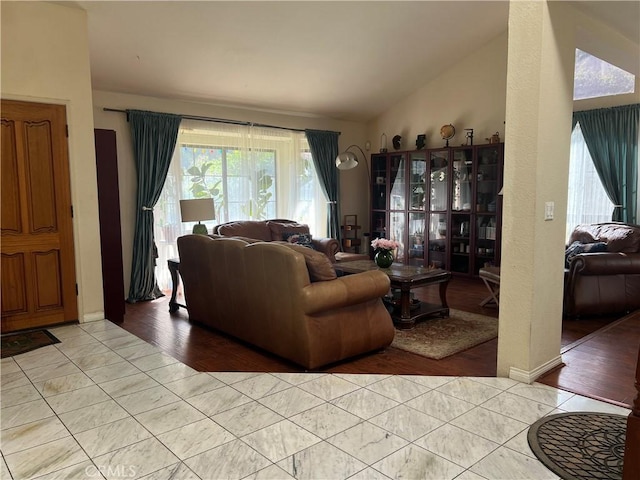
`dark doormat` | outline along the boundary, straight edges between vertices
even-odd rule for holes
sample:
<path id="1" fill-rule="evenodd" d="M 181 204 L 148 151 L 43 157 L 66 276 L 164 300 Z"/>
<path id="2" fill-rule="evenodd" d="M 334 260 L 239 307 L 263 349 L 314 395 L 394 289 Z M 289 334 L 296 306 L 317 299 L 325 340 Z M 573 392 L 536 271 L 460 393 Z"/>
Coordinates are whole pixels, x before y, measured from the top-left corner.
<path id="1" fill-rule="evenodd" d="M 621 479 L 626 433 L 627 416 L 592 412 L 579 412 L 550 415 L 539 420 L 531 426 L 528 432 L 528 442 L 534 454 L 545 466 L 565 480 L 578 480 Z"/>
<path id="2" fill-rule="evenodd" d="M 55 336 L 45 329 L 39 329 L 30 331 L 6 334 L 1 335 L 1 358 L 4 358 L 28 352 L 42 347 L 60 342 Z"/>

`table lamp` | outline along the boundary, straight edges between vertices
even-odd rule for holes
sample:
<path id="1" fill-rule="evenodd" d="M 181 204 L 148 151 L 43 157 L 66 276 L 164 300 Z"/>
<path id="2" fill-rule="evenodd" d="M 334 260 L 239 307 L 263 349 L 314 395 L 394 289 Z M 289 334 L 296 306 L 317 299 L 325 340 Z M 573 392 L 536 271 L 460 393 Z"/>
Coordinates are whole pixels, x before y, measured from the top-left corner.
<path id="1" fill-rule="evenodd" d="M 180 204 L 181 218 L 182 222 L 190 222 L 197 221 L 193 228 L 193 233 L 207 235 L 208 231 L 206 225 L 202 224 L 201 221 L 211 220 L 215 220 L 215 210 L 213 198 L 200 198 L 194 199 L 180 200 Z"/>

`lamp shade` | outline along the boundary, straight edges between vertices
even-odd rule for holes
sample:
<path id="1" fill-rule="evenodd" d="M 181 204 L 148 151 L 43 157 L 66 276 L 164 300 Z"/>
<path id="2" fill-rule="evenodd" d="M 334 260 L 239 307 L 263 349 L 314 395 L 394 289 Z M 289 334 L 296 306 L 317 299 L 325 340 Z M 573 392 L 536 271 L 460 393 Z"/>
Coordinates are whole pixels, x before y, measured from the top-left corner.
<path id="1" fill-rule="evenodd" d="M 181 218 L 183 222 L 187 222 L 209 220 L 215 219 L 215 211 L 213 198 L 200 198 L 196 199 L 180 200 L 180 204 Z"/>
<path id="2" fill-rule="evenodd" d="M 359 163 L 356 156 L 353 152 L 346 151 L 339 154 L 336 158 L 336 167 L 341 170 L 348 170 L 356 167 Z"/>

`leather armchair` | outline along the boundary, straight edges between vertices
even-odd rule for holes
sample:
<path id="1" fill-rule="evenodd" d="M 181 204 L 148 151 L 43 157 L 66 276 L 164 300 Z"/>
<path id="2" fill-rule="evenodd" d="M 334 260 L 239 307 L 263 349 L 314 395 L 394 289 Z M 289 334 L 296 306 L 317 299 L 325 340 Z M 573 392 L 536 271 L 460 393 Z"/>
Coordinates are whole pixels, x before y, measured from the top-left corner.
<path id="1" fill-rule="evenodd" d="M 597 253 L 580 253 L 573 258 L 565 275 L 564 302 L 564 313 L 569 316 L 586 315 L 600 315 L 624 313 L 640 308 L 640 245 L 640 226 L 610 222 L 604 224 L 584 225 L 578 226 L 572 235 L 570 242 L 575 240 L 589 242 L 602 241 L 606 243 L 609 251 Z"/>

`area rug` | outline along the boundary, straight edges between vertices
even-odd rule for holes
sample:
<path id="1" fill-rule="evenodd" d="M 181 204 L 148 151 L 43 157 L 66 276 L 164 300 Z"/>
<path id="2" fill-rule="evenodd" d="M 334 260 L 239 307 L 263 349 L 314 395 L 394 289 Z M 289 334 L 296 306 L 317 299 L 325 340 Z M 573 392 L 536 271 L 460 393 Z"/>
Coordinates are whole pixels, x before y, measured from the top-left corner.
<path id="1" fill-rule="evenodd" d="M 61 342 L 52 334 L 48 330 L 42 329 L 1 335 L 0 339 L 1 341 L 0 349 L 1 358 L 4 358 L 28 352 L 42 347 Z"/>
<path id="2" fill-rule="evenodd" d="M 627 416 L 590 412 L 578 412 L 576 413 L 563 413 L 544 417 L 532 425 L 528 432 L 528 442 L 534 454 L 545 466 L 565 480 L 610 480 L 622 478 L 622 471 L 626 432 Z"/>
<path id="3" fill-rule="evenodd" d="M 451 309 L 449 318 L 433 317 L 418 322 L 414 328 L 406 330 L 396 330 L 394 340 L 390 346 L 430 358 L 438 360 L 478 345 L 497 337 L 498 333 L 498 319 L 486 316 Z"/>

